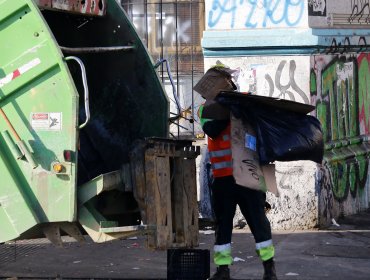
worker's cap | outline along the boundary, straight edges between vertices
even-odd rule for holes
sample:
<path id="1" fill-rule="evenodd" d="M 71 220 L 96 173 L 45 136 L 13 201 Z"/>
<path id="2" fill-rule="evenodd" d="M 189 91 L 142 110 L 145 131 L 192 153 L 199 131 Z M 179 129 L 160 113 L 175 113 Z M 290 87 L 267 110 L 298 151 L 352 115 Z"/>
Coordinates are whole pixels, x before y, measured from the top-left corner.
<path id="1" fill-rule="evenodd" d="M 232 69 L 228 66 L 222 63 L 218 60 L 214 66 L 210 67 L 210 69 L 213 69 L 222 73 L 226 74 L 226 76 L 231 77 L 233 73 L 234 73 L 238 71 L 234 69 Z"/>
<path id="2" fill-rule="evenodd" d="M 227 66 L 223 64 L 218 60 L 215 65 L 208 69 L 206 73 L 203 76 L 193 88 L 197 92 L 204 98 L 207 100 L 212 100 L 218 95 L 220 91 L 229 91 L 236 90 L 237 86 L 233 83 L 232 78 L 232 73 L 236 71 L 231 69 Z"/>

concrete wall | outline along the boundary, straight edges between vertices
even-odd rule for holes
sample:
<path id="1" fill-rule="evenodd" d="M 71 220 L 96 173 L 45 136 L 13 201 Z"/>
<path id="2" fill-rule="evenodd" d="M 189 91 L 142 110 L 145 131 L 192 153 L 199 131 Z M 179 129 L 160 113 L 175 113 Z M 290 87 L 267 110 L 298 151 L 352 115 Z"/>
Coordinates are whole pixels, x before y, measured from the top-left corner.
<path id="1" fill-rule="evenodd" d="M 317 106 L 313 113 L 322 123 L 325 140 L 325 158 L 322 165 L 306 161 L 276 163 L 276 176 L 281 197 L 275 197 L 269 194 L 268 199 L 274 208 L 268 216 L 274 229 L 302 229 L 311 228 L 318 225 L 325 226 L 342 215 L 349 215 L 370 207 L 370 178 L 369 161 L 370 149 L 370 55 L 366 45 L 370 40 L 370 31 L 366 16 L 370 11 L 367 1 L 330 0 L 234 1 L 206 0 L 206 27 L 203 44 L 206 70 L 218 61 L 238 70 L 235 76 L 240 91 L 249 91 L 255 94 L 288 99 Z"/>

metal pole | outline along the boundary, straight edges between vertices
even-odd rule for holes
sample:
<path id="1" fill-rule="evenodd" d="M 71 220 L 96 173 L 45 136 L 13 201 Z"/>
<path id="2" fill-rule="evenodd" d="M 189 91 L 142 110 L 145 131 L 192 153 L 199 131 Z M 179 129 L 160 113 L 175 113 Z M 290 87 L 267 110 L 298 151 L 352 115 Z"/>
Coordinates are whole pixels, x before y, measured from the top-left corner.
<path id="1" fill-rule="evenodd" d="M 193 10 L 193 0 L 191 0 L 190 3 L 190 9 L 191 29 L 191 90 L 191 108 L 192 120 L 196 119 L 194 117 L 194 89 L 193 91 L 194 83 L 194 37 Z M 193 136 L 194 138 L 195 130 L 194 121 L 193 121 L 192 126 L 192 130 Z M 199 8 L 199 4 L 198 2 L 198 6 Z"/>
<path id="2" fill-rule="evenodd" d="M 176 33 L 175 31 L 176 37 L 176 71 L 177 89 L 177 95 L 179 98 L 179 64 L 178 60 L 179 56 L 179 52 L 178 29 L 178 1 L 176 0 L 175 3 L 175 27 Z M 177 121 L 178 125 L 178 138 L 180 135 L 180 127 L 179 123 L 180 121 L 180 117 Z M 181 111 L 180 114 L 182 113 Z"/>
<path id="3" fill-rule="evenodd" d="M 72 54 L 85 53 L 98 53 L 105 52 L 124 51 L 129 51 L 135 49 L 135 47 L 133 46 L 122 46 L 102 47 L 80 47 L 72 48 L 68 47 L 60 46 L 60 48 L 63 52 Z"/>

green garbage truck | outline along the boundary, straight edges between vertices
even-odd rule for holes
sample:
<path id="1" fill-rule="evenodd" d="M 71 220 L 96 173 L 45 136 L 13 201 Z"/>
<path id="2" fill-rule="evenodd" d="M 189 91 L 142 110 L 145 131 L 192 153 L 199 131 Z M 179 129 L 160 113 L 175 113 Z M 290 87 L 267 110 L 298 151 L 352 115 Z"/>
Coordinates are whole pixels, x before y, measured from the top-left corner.
<path id="1" fill-rule="evenodd" d="M 195 163 L 199 150 L 190 140 L 175 140 L 169 137 L 169 102 L 159 78 L 154 64 L 124 11 L 115 0 L 0 0 L 0 243 L 17 239 L 25 239 L 46 236 L 55 244 L 61 244 L 61 236 L 67 234 L 81 241 L 86 233 L 97 243 L 142 233 L 148 235 L 148 246 L 155 248 L 182 247 L 197 246 L 198 239 Z"/>

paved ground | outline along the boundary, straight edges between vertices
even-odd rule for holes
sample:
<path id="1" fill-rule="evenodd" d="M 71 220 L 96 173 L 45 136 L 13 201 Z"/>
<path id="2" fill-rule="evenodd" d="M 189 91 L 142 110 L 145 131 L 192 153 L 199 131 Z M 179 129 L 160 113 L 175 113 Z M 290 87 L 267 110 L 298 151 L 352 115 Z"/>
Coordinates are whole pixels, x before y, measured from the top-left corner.
<path id="1" fill-rule="evenodd" d="M 17 279 L 160 279 L 166 279 L 167 273 L 167 251 L 150 251 L 144 248 L 144 238 L 140 237 L 136 239 L 122 240 L 101 244 L 95 244 L 89 241 L 84 244 L 79 244 L 68 239 L 64 248 L 56 248 L 44 239 L 21 241 L 0 246 L 0 279 L 12 278 Z M 276 248 L 276 256 L 277 272 L 280 279 L 370 279 L 370 211 L 338 222 L 340 227 L 334 226 L 327 230 L 294 231 L 286 232 L 274 232 L 273 237 Z M 232 270 L 232 277 L 236 279 L 262 279 L 262 266 L 254 251 L 254 240 L 248 231 L 238 230 L 234 232 L 233 243 L 233 249 L 235 260 Z M 200 231 L 200 249 L 213 249 L 213 234 L 209 231 Z M 213 264 L 210 272 L 214 270 Z"/>

